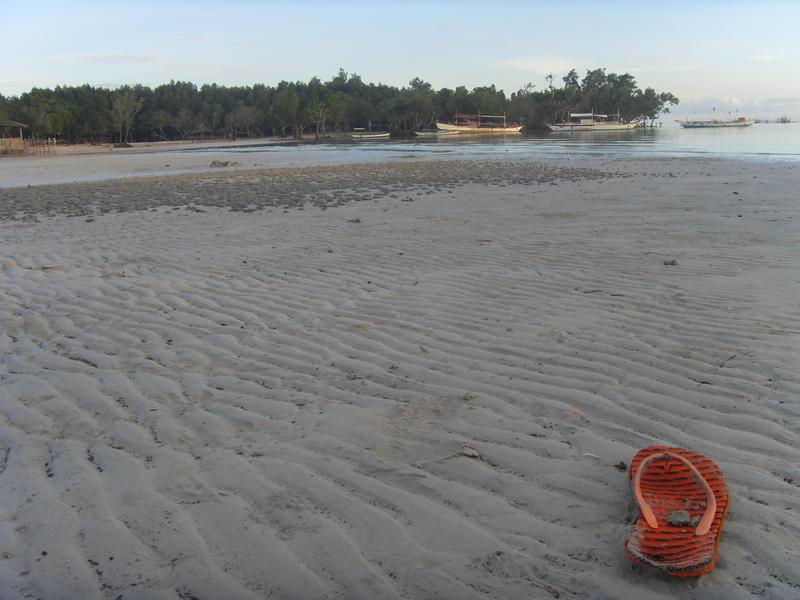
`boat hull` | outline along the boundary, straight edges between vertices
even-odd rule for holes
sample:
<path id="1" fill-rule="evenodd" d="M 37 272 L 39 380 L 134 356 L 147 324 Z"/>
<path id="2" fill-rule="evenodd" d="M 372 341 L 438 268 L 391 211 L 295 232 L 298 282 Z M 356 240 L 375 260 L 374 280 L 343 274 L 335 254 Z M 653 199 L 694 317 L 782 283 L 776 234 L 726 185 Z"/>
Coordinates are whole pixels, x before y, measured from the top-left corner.
<path id="1" fill-rule="evenodd" d="M 503 134 L 520 133 L 524 126 L 516 126 L 503 125 L 495 126 L 484 124 L 478 126 L 436 122 L 436 127 L 443 132 L 478 134 Z"/>
<path id="2" fill-rule="evenodd" d="M 746 127 L 754 124 L 756 120 L 717 121 L 712 120 L 707 121 L 677 121 L 684 128 L 710 128 L 733 127 Z"/>
<path id="3" fill-rule="evenodd" d="M 448 131 L 433 129 L 435 130 L 430 130 L 414 131 L 415 135 L 423 137 L 430 137 L 446 135 L 451 135 L 461 133 L 458 131 Z"/>
<path id="4" fill-rule="evenodd" d="M 604 123 L 582 124 L 573 123 L 571 124 L 548 124 L 547 126 L 554 132 L 565 132 L 569 133 L 576 132 L 597 132 L 630 130 L 639 126 L 637 121 L 632 123 Z"/>
<path id="5" fill-rule="evenodd" d="M 356 139 L 364 140 L 371 139 L 384 139 L 390 137 L 390 132 L 363 132 L 361 133 L 351 133 L 351 136 Z"/>

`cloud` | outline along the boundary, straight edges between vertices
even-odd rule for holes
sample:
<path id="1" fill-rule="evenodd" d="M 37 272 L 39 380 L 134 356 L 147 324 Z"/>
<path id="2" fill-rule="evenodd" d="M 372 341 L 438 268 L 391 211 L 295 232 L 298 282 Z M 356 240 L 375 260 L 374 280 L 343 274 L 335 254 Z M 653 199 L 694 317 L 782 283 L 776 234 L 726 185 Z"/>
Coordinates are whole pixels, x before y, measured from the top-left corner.
<path id="1" fill-rule="evenodd" d="M 513 68 L 543 76 L 551 73 L 557 76 L 564 75 L 574 68 L 581 76 L 584 70 L 597 68 L 597 66 L 582 60 L 576 60 L 563 57 L 547 57 L 543 58 L 516 60 L 496 63 L 500 66 Z M 707 71 L 709 67 L 696 63 L 673 63 L 655 64 L 641 65 L 606 65 L 607 71 L 617 73 L 690 72 Z"/>
<path id="2" fill-rule="evenodd" d="M 534 59 L 507 61 L 497 63 L 501 66 L 514 68 L 523 71 L 539 75 L 556 74 L 565 74 L 576 67 L 576 62 L 568 59 L 557 57 L 552 58 Z"/>
<path id="3" fill-rule="evenodd" d="M 256 48 L 268 48 L 269 46 L 264 42 L 235 42 L 231 44 L 232 47 L 249 49 Z"/>
<path id="4" fill-rule="evenodd" d="M 7 97 L 14 96 L 19 96 L 24 93 L 28 92 L 35 87 L 47 88 L 48 82 L 42 79 L 16 79 L 14 80 L 8 80 L 0 81 L 0 94 Z"/>
<path id="5" fill-rule="evenodd" d="M 167 55 L 163 53 L 147 52 L 129 52 L 115 53 L 100 53 L 82 54 L 62 55 L 62 59 L 78 62 L 91 63 L 144 63 L 155 62 L 164 59 Z"/>
<path id="6" fill-rule="evenodd" d="M 708 70 L 709 68 L 707 65 L 686 63 L 687 64 L 661 64 L 645 65 L 641 66 L 635 65 L 624 67 L 623 71 L 628 72 L 694 72 Z"/>
<path id="7" fill-rule="evenodd" d="M 785 59 L 791 57 L 788 55 L 772 54 L 754 54 L 746 57 L 750 59 L 763 62 L 773 62 L 779 60 Z"/>

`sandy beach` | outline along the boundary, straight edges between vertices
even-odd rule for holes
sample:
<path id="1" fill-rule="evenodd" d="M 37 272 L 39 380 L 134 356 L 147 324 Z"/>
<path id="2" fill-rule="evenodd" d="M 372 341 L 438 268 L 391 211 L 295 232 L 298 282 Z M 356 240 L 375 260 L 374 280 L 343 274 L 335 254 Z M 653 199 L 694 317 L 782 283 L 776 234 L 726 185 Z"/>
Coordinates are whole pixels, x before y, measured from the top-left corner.
<path id="1" fill-rule="evenodd" d="M 121 148 L 113 144 L 59 144 L 48 147 L 47 154 L 3 156 L 0 162 L 0 188 L 24 186 L 32 183 L 41 184 L 97 181 L 112 178 L 129 178 L 196 173 L 208 171 L 213 161 L 237 163 L 228 166 L 230 171 L 276 166 L 277 150 L 285 157 L 285 166 L 309 165 L 321 159 L 308 150 L 316 148 L 307 137 L 300 141 L 289 138 L 266 137 L 234 141 L 222 139 L 189 142 L 181 141 L 137 142 Z"/>
<path id="2" fill-rule="evenodd" d="M 132 166 L 117 154 L 103 166 L 91 157 L 58 167 L 79 176 L 96 168 L 98 181 L 16 187 L 11 173 L 0 188 L 0 598 L 241 599 L 716 599 L 800 597 L 800 254 L 800 174 L 795 164 L 711 159 L 421 160 L 411 156 L 391 163 L 271 168 L 256 166 L 113 180 Z M 623 553 L 634 513 L 626 469 L 636 452 L 653 443 L 694 449 L 715 461 L 726 475 L 732 499 L 714 572 L 699 578 L 679 579 L 631 562 Z M 158 170 L 165 157 L 146 152 L 134 168 Z M 12 160 L 32 172 L 57 163 L 31 157 Z"/>

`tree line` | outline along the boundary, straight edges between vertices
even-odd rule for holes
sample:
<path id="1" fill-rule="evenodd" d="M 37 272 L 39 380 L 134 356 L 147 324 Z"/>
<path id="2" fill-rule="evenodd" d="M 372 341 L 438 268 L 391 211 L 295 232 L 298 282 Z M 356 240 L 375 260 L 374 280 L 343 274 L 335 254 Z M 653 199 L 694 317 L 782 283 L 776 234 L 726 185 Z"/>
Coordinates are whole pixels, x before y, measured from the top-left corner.
<path id="1" fill-rule="evenodd" d="M 252 137 L 272 135 L 300 137 L 313 132 L 319 138 L 331 132 L 343 133 L 356 128 L 388 130 L 401 133 L 433 127 L 436 121 L 450 121 L 455 114 L 506 114 L 508 121 L 522 124 L 531 129 L 543 128 L 547 122 L 565 121 L 571 112 L 618 113 L 623 120 L 655 120 L 679 100 L 672 93 L 640 88 L 632 75 L 608 73 L 602 68 L 587 71 L 582 80 L 573 68 L 556 86 L 554 75 L 547 75 L 548 88 L 537 90 L 531 83 L 508 97 L 494 85 L 472 88 L 438 89 L 417 77 L 401 88 L 384 84 L 364 83 L 359 76 L 341 70 L 326 83 L 315 77 L 306 83 L 281 81 L 275 88 L 262 84 L 232 87 L 176 81 L 150 88 L 142 85 L 124 86 L 113 90 L 88 86 L 59 86 L 54 89 L 35 88 L 17 97 L 0 97 L 0 117 L 27 123 L 26 135 L 36 138 L 56 137 L 71 143 L 88 143 Z"/>

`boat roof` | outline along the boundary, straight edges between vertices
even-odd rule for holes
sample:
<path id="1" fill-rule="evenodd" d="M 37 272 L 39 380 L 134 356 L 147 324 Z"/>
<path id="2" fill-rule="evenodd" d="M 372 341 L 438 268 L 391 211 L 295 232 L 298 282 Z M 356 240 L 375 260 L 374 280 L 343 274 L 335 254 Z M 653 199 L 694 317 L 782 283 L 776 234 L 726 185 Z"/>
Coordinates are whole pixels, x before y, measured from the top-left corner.
<path id="1" fill-rule="evenodd" d="M 571 118 L 572 117 L 606 117 L 609 116 L 605 114 L 591 113 L 570 113 Z"/>
<path id="2" fill-rule="evenodd" d="M 460 117 L 474 117 L 501 118 L 505 118 L 506 115 L 492 115 L 479 113 L 477 114 L 471 114 L 461 113 L 457 112 L 456 115 Z"/>

